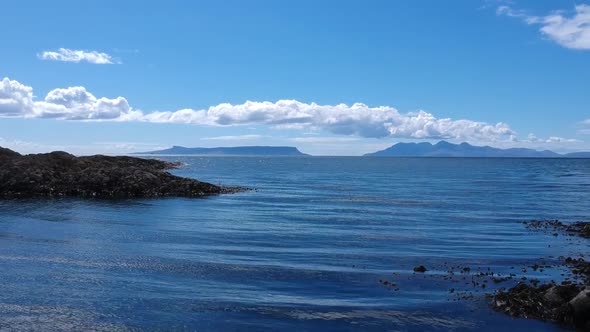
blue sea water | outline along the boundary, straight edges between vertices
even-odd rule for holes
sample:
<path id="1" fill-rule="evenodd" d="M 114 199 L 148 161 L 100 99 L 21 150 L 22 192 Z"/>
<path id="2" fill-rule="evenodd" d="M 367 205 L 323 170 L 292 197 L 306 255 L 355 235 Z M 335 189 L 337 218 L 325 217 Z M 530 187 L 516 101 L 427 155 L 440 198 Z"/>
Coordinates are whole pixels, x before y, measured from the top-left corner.
<path id="1" fill-rule="evenodd" d="M 559 326 L 526 319 L 515 319 L 489 309 L 484 294 L 500 287 L 508 287 L 522 277 L 544 280 L 569 278 L 567 271 L 551 268 L 534 270 L 529 267 L 538 262 L 548 265 L 558 263 L 560 255 L 588 254 L 589 244 L 571 237 L 527 230 L 521 222 L 526 220 L 557 218 L 564 221 L 590 220 L 590 160 L 558 159 L 488 159 L 317 157 L 166 157 L 187 164 L 173 173 L 219 184 L 247 186 L 257 190 L 202 199 L 175 198 L 107 201 L 103 200 L 55 199 L 0 201 L 0 331 L 40 330 L 169 331 L 487 331 L 559 331 Z M 516 274 L 515 279 L 499 285 L 475 274 L 488 271 L 500 275 Z M 412 272 L 416 265 L 427 266 L 427 273 Z"/>

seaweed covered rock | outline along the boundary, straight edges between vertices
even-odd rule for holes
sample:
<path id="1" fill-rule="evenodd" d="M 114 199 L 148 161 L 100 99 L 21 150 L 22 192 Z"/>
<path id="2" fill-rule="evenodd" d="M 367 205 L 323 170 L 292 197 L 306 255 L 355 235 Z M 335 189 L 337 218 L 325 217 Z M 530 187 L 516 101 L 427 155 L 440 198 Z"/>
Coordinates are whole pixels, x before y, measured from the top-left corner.
<path id="1" fill-rule="evenodd" d="M 501 290 L 493 297 L 492 306 L 495 310 L 503 312 L 514 317 L 530 318 L 554 322 L 567 326 L 574 326 L 585 330 L 590 327 L 590 290 L 575 284 L 564 285 L 546 284 L 536 287 L 536 286 L 521 283 L 507 290 Z"/>
<path id="2" fill-rule="evenodd" d="M 21 155 L 8 149 L 0 148 L 0 198 L 39 197 L 48 197 L 63 196 L 113 198 L 174 196 L 195 197 L 239 191 L 239 188 L 225 188 L 208 183 L 172 175 L 165 170 L 179 166 L 177 164 L 158 160 L 120 156 L 116 157 L 99 155 L 82 157 L 77 157 L 65 152 L 55 152 L 44 154 Z"/>
<path id="3" fill-rule="evenodd" d="M 494 297 L 492 305 L 497 310 L 515 317 L 530 318 L 563 323 L 570 326 L 573 322 L 573 314 L 567 303 L 576 296 L 580 290 L 578 286 L 574 285 L 561 285 L 545 284 L 537 287 L 523 283 L 517 285 L 507 290 L 500 290 Z"/>
<path id="4" fill-rule="evenodd" d="M 590 222 L 585 221 L 575 222 L 570 224 L 566 224 L 558 220 L 534 220 L 530 221 L 525 221 L 524 223 L 527 228 L 535 230 L 542 230 L 548 232 L 564 232 L 570 235 L 578 236 L 588 238 L 590 238 Z"/>
<path id="5" fill-rule="evenodd" d="M 570 225 L 567 230 L 570 232 L 576 233 L 583 237 L 588 238 L 590 238 L 590 222 L 577 222 Z"/>
<path id="6" fill-rule="evenodd" d="M 574 277 L 573 280 L 562 282 L 561 286 L 552 282 L 541 285 L 520 283 L 508 290 L 502 289 L 492 296 L 491 306 L 496 310 L 515 317 L 530 318 L 555 322 L 567 326 L 572 326 L 583 331 L 590 331 L 590 263 L 581 258 L 563 257 L 562 264 L 570 269 Z M 562 232 L 572 236 L 588 238 L 590 233 L 590 222 L 579 222 L 568 224 L 563 223 L 557 220 L 545 220 L 543 221 L 532 221 L 523 223 L 530 229 L 541 230 L 547 232 Z"/>

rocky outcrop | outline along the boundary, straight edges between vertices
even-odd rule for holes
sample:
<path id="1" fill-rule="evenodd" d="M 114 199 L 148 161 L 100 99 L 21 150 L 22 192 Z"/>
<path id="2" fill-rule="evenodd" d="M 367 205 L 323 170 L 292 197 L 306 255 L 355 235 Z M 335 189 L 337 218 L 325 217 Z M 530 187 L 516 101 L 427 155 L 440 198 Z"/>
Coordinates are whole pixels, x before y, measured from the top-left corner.
<path id="1" fill-rule="evenodd" d="M 574 322 L 578 327 L 587 329 L 586 331 L 590 330 L 590 289 L 585 289 L 580 292 L 572 299 L 568 302 L 568 306 L 572 313 L 574 318 Z"/>
<path id="2" fill-rule="evenodd" d="M 45 197 L 86 197 L 109 198 L 177 196 L 190 197 L 199 197 L 216 194 L 237 192 L 242 188 L 225 188 L 208 183 L 172 175 L 167 170 L 178 166 L 178 164 L 157 160 L 119 156 L 115 157 L 99 155 L 83 157 L 77 157 L 65 152 L 55 152 L 44 154 L 21 155 L 8 149 L 0 148 L 0 198 Z"/>
<path id="3" fill-rule="evenodd" d="M 580 237 L 590 238 L 590 222 L 577 222 L 569 224 L 565 224 L 558 220 L 534 220 L 530 221 L 524 222 L 524 224 L 527 228 L 535 230 L 541 230 L 547 232 L 565 232 L 569 235 L 582 236 Z"/>
<path id="4" fill-rule="evenodd" d="M 16 157 L 21 156 L 20 154 L 16 152 L 6 148 L 0 147 L 0 158 L 7 157 L 7 158 L 12 157 Z"/>
<path id="5" fill-rule="evenodd" d="M 590 262 L 585 261 L 582 257 L 578 258 L 567 257 L 563 259 L 563 265 L 570 269 L 575 277 L 575 281 L 567 280 L 558 285 L 553 281 L 542 285 L 521 283 L 507 290 L 502 289 L 492 296 L 491 304 L 494 309 L 516 317 L 531 318 L 556 322 L 566 326 L 574 326 L 577 330 L 590 331 Z M 565 224 L 556 220 L 547 220 L 545 221 L 537 221 L 525 222 L 526 228 L 554 233 L 556 236 L 560 232 L 573 236 L 589 238 L 590 222 L 579 222 L 571 224 Z"/>
<path id="6" fill-rule="evenodd" d="M 522 282 L 517 285 L 507 290 L 500 290 L 494 297 L 492 305 L 496 310 L 515 317 L 529 318 L 556 322 L 566 325 L 573 325 L 576 323 L 574 311 L 569 304 L 577 295 L 583 292 L 578 285 L 558 285 L 549 283 L 539 286 L 529 285 Z M 580 326 L 584 323 L 580 321 Z"/>

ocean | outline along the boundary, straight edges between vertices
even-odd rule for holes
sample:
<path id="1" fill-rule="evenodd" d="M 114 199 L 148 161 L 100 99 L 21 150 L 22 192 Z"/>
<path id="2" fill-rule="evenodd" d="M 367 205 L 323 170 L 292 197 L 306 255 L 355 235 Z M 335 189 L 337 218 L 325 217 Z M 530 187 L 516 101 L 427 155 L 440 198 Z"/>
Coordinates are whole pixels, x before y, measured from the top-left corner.
<path id="1" fill-rule="evenodd" d="M 533 264 L 558 265 L 560 257 L 589 253 L 588 241 L 526 229 L 521 222 L 533 219 L 559 219 L 566 222 L 590 219 L 590 159 L 377 158 L 357 157 L 165 157 L 186 164 L 172 173 L 224 185 L 252 187 L 252 191 L 198 199 L 176 198 L 125 200 L 39 199 L 0 201 L 0 330 L 201 331 L 485 331 L 509 330 L 559 331 L 562 327 L 538 321 L 512 318 L 489 309 L 485 294 L 527 278 L 545 281 L 570 277 L 567 271 L 556 268 L 532 269 Z M 499 276 L 514 274 L 514 279 L 496 284 L 480 274 Z M 412 271 L 419 264 L 428 268 L 424 274 Z"/>

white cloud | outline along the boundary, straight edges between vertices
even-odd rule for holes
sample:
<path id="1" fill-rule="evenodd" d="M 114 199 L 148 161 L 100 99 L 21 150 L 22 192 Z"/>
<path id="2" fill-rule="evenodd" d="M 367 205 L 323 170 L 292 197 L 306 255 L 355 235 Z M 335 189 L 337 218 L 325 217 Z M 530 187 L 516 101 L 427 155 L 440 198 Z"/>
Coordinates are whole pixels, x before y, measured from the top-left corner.
<path id="1" fill-rule="evenodd" d="M 92 146 L 98 151 L 103 151 L 107 153 L 130 153 L 140 151 L 155 150 L 159 150 L 164 149 L 170 147 L 167 145 L 153 143 L 131 142 L 96 142 L 89 144 Z M 76 145 L 75 147 L 83 151 L 88 145 Z"/>
<path id="2" fill-rule="evenodd" d="M 113 99 L 103 98 L 97 98 L 86 90 L 84 87 L 71 87 L 64 89 L 56 89 L 49 92 L 45 98 L 44 102 L 39 102 L 35 103 L 35 112 L 38 117 L 54 117 L 62 119 L 77 120 L 95 120 L 114 119 L 118 118 L 123 114 L 129 113 L 131 109 L 126 99 L 122 97 L 118 97 Z"/>
<path id="3" fill-rule="evenodd" d="M 516 134 L 506 123 L 491 124 L 463 119 L 438 118 L 431 114 L 423 111 L 408 113 L 401 113 L 396 109 L 388 106 L 370 107 L 359 102 L 350 106 L 344 104 L 332 105 L 321 105 L 314 103 L 305 103 L 294 100 L 280 100 L 276 102 L 256 102 L 250 101 L 236 105 L 225 103 L 202 110 L 184 109 L 173 112 L 160 112 L 146 113 L 132 108 L 125 98 L 97 98 L 83 87 L 73 87 L 51 90 L 42 101 L 34 101 L 32 88 L 4 77 L 0 86 L 0 116 L 48 118 L 67 120 L 88 120 L 137 121 L 159 123 L 178 123 L 211 126 L 265 125 L 272 127 L 323 131 L 340 135 L 353 135 L 368 138 L 381 138 L 388 137 L 418 139 L 448 139 L 490 142 L 514 139 Z"/>
<path id="4" fill-rule="evenodd" d="M 429 113 L 422 111 L 404 114 L 389 106 L 371 107 L 361 103 L 357 103 L 350 106 L 344 104 L 332 105 L 321 105 L 314 103 L 305 103 L 294 100 L 280 100 L 276 102 L 258 102 L 248 101 L 243 104 L 234 105 L 230 104 L 222 104 L 203 110 L 184 109 L 174 112 L 156 112 L 142 115 L 142 121 L 169 123 L 186 123 L 202 125 L 223 126 L 261 124 L 279 128 L 300 129 L 320 129 L 334 134 L 347 135 L 353 135 L 370 138 L 395 137 L 418 138 L 447 138 L 466 139 L 473 138 L 490 140 L 505 139 L 515 134 L 507 124 L 499 123 L 494 125 L 468 120 L 454 120 L 446 118 L 440 119 Z"/>
<path id="5" fill-rule="evenodd" d="M 360 140 L 359 138 L 353 137 L 328 137 L 317 136 L 313 137 L 294 137 L 289 140 L 294 142 L 301 143 L 312 143 L 327 144 L 336 143 L 355 142 Z"/>
<path id="6" fill-rule="evenodd" d="M 78 63 L 83 61 L 94 64 L 115 64 L 120 62 L 115 61 L 111 55 L 105 53 L 94 51 L 78 50 L 74 50 L 65 48 L 61 48 L 56 51 L 44 51 L 38 55 L 39 58 L 45 60 L 61 61 L 66 62 L 73 62 Z"/>
<path id="7" fill-rule="evenodd" d="M 382 138 L 412 140 L 434 140 L 445 139 L 455 142 L 467 141 L 477 145 L 493 145 L 499 147 L 527 147 L 556 149 L 564 151 L 587 146 L 578 139 L 557 137 L 540 138 L 531 133 L 527 138 L 519 140 L 515 131 L 504 123 L 492 124 L 464 119 L 438 118 L 425 111 L 402 113 L 390 106 L 371 107 L 360 103 L 349 105 L 321 105 L 314 103 L 305 103 L 294 100 L 280 100 L 276 102 L 247 102 L 236 105 L 224 103 L 201 110 L 185 109 L 172 112 L 156 112 L 148 113 L 132 108 L 124 97 L 108 98 L 95 96 L 83 87 L 73 87 L 51 90 L 42 100 L 36 100 L 32 88 L 17 81 L 5 78 L 0 81 L 0 117 L 41 118 L 75 121 L 108 121 L 131 122 L 173 123 L 223 127 L 240 126 L 247 128 L 262 126 L 283 129 L 299 130 L 301 136 L 285 139 L 306 146 L 311 154 L 328 145 L 331 151 L 347 153 L 353 145 L 361 149 L 367 149 L 387 143 L 364 144 L 366 138 Z M 203 141 L 239 141 L 263 139 L 269 137 L 256 134 L 204 137 Z M 97 147 L 99 151 L 124 151 L 134 150 L 138 144 L 118 143 Z M 0 143 L 22 149 L 41 150 L 39 146 L 24 142 L 16 141 L 7 142 L 0 139 Z M 579 134 L 590 134 L 590 130 L 582 129 Z M 581 123 L 590 126 L 590 118 Z M 69 149 L 78 149 L 75 145 Z"/>
<path id="8" fill-rule="evenodd" d="M 8 78 L 4 78 L 0 83 L 0 116 L 26 116 L 32 112 L 34 108 L 33 99 L 33 89 L 18 82 L 19 81 L 9 80 Z"/>
<path id="9" fill-rule="evenodd" d="M 577 133 L 581 135 L 590 135 L 590 129 L 588 128 L 578 129 Z M 581 120 L 580 125 L 581 125 L 585 127 L 590 126 L 590 119 L 587 119 L 582 121 Z"/>
<path id="10" fill-rule="evenodd" d="M 496 13 L 498 15 L 503 15 L 511 17 L 521 18 L 528 22 L 529 23 L 535 23 L 527 21 L 528 18 L 534 18 L 535 17 L 527 15 L 526 11 L 522 10 L 513 9 L 512 7 L 506 5 L 502 5 L 497 8 Z"/>
<path id="11" fill-rule="evenodd" d="M 129 116 L 134 114 L 126 99 L 122 97 L 118 97 L 113 99 L 105 98 L 97 98 L 83 87 L 71 87 L 63 89 L 56 89 L 49 92 L 43 101 L 33 101 L 33 89 L 16 81 L 5 78 L 0 83 L 0 116 L 9 117 L 44 118 L 52 118 L 70 120 L 113 120 L 118 119 L 124 115 Z"/>
<path id="12" fill-rule="evenodd" d="M 581 142 L 580 140 L 576 139 L 571 139 L 553 136 L 551 136 L 545 141 L 548 143 L 570 143 Z"/>
<path id="13" fill-rule="evenodd" d="M 579 143 L 583 142 L 577 139 L 567 138 L 566 138 L 554 136 L 550 136 L 549 138 L 545 139 L 540 138 L 535 135 L 531 133 L 530 133 L 527 138 L 528 139 L 523 142 L 532 143 Z"/>
<path id="14" fill-rule="evenodd" d="M 535 135 L 531 133 L 527 136 L 528 141 L 533 142 L 537 142 L 541 140 Z"/>
<path id="15" fill-rule="evenodd" d="M 590 49 L 590 5 L 581 4 L 575 6 L 575 13 L 569 17 L 562 11 L 557 11 L 545 16 L 539 16 L 529 15 L 526 11 L 514 9 L 512 7 L 503 5 L 497 8 L 497 14 L 506 16 L 519 18 L 531 25 L 540 25 L 539 31 L 550 39 L 562 46 L 573 49 Z"/>
<path id="16" fill-rule="evenodd" d="M 252 134 L 248 134 L 246 135 L 236 135 L 224 136 L 208 137 L 204 137 L 200 139 L 203 140 L 218 140 L 225 141 L 227 140 L 231 141 L 252 140 L 260 139 L 266 137 L 262 135 Z"/>

